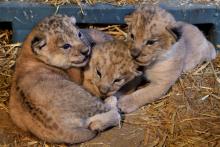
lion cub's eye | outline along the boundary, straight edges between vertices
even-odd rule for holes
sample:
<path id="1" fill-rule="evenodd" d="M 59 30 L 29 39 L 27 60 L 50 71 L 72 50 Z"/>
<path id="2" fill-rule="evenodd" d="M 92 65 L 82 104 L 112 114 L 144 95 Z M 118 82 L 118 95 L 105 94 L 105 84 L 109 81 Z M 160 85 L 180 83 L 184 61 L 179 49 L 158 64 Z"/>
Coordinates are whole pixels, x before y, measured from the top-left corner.
<path id="1" fill-rule="evenodd" d="M 119 82 L 122 80 L 120 79 L 116 79 L 115 78 L 114 83 Z"/>
<path id="2" fill-rule="evenodd" d="M 81 38 L 83 37 L 81 36 L 83 36 L 81 32 L 78 32 L 78 37 Z"/>
<path id="3" fill-rule="evenodd" d="M 64 44 L 63 47 L 63 49 L 68 49 L 72 47 L 70 44 Z"/>
<path id="4" fill-rule="evenodd" d="M 122 79 L 118 78 L 114 80 L 113 83 L 118 83 L 124 80 Z"/>
<path id="5" fill-rule="evenodd" d="M 100 71 L 97 69 L 96 68 L 96 72 L 99 77 L 100 79 L 101 77 L 102 76 Z"/>
<path id="6" fill-rule="evenodd" d="M 133 41 L 134 39 L 134 34 L 131 33 L 130 36 Z"/>
<path id="7" fill-rule="evenodd" d="M 145 45 L 152 45 L 156 43 L 157 42 L 159 41 L 156 39 L 149 39 L 151 40 L 147 40 L 145 43 Z"/>

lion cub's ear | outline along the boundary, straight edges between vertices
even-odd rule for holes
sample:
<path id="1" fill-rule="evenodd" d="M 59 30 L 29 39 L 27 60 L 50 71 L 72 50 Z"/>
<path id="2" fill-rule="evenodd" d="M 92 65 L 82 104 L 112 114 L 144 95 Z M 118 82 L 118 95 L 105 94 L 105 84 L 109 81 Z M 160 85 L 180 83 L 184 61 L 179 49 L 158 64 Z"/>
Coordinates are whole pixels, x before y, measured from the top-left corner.
<path id="1" fill-rule="evenodd" d="M 132 23 L 134 23 L 138 26 L 144 25 L 145 21 L 144 15 L 140 12 L 133 12 L 133 13 L 124 17 L 124 20 L 127 25 L 132 25 Z"/>
<path id="2" fill-rule="evenodd" d="M 131 15 L 126 15 L 124 18 L 124 20 L 127 25 L 130 25 L 133 19 L 132 13 Z"/>
<path id="3" fill-rule="evenodd" d="M 41 49 L 46 45 L 46 37 L 42 35 L 36 35 L 38 36 L 34 36 L 31 42 L 31 47 L 34 54 L 38 54 Z"/>
<path id="4" fill-rule="evenodd" d="M 175 27 L 166 27 L 166 29 L 173 39 L 174 41 L 175 39 L 175 42 L 179 40 L 181 36 L 182 33 L 179 28 L 178 28 L 174 26 Z"/>
<path id="5" fill-rule="evenodd" d="M 70 19 L 73 24 L 76 24 L 76 18 L 73 16 L 71 16 Z"/>

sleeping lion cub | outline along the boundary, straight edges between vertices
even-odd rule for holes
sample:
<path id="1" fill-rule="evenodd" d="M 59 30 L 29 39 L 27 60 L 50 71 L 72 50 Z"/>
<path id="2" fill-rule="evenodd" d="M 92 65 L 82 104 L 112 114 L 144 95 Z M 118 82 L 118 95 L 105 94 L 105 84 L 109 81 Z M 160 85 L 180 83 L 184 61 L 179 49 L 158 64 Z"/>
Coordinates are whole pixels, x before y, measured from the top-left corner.
<path id="1" fill-rule="evenodd" d="M 89 63 L 86 67 L 84 73 L 84 78 L 83 85 L 86 89 L 87 90 L 93 94 L 93 95 L 103 97 L 110 96 L 114 94 L 124 85 L 136 77 L 142 74 L 142 72 L 138 71 L 138 66 L 134 61 L 132 56 L 131 55 L 130 51 L 133 47 L 131 42 L 127 42 L 116 40 L 112 40 L 114 41 L 110 41 L 103 43 L 94 46 L 91 58 Z"/>
<path id="2" fill-rule="evenodd" d="M 56 15 L 44 19 L 33 29 L 24 42 L 20 53 L 16 62 L 16 67 L 13 79 L 9 104 L 10 115 L 15 124 L 24 130 L 32 133 L 44 141 L 55 143 L 78 143 L 86 141 L 96 136 L 97 131 L 101 131 L 109 127 L 117 125 L 120 120 L 120 114 L 119 114 L 116 106 L 117 100 L 115 97 L 110 97 L 104 102 L 98 98 L 93 96 L 77 84 L 71 81 L 65 70 L 71 67 L 82 67 L 87 64 L 91 51 L 91 47 L 83 33 L 76 27 L 74 17 Z"/>
<path id="3" fill-rule="evenodd" d="M 121 110 L 126 113 L 129 113 L 148 103 L 152 102 L 158 99 L 165 94 L 168 90 L 175 82 L 182 73 L 188 71 L 192 69 L 197 65 L 205 61 L 209 61 L 215 58 L 216 54 L 215 48 L 213 46 L 195 26 L 182 22 L 175 22 L 175 21 L 171 14 L 162 9 L 158 7 L 148 6 L 138 7 L 138 9 L 130 15 L 126 16 L 125 20 L 128 25 L 130 34 L 130 40 L 132 40 L 135 46 L 134 50 L 132 51 L 132 55 L 138 64 L 145 67 L 144 75 L 150 82 L 150 84 L 130 94 L 124 96 L 120 98 L 118 105 Z"/>

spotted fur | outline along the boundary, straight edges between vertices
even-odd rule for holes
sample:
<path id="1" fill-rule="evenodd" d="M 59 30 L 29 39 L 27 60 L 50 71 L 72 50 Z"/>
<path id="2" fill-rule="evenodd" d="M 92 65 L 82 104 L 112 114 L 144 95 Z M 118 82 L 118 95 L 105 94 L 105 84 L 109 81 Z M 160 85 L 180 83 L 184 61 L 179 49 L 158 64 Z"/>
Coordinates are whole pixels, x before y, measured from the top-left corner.
<path id="1" fill-rule="evenodd" d="M 141 74 L 137 69 L 138 68 L 137 64 L 135 64 L 132 57 L 130 53 L 130 51 L 133 47 L 131 42 L 127 42 L 115 40 L 113 41 L 109 41 L 98 45 L 93 48 L 93 52 L 88 66 L 86 68 L 84 72 L 84 79 L 83 86 L 90 92 L 97 96 L 101 96 L 104 97 L 112 95 L 116 93 L 124 84 L 128 82 L 135 77 Z"/>

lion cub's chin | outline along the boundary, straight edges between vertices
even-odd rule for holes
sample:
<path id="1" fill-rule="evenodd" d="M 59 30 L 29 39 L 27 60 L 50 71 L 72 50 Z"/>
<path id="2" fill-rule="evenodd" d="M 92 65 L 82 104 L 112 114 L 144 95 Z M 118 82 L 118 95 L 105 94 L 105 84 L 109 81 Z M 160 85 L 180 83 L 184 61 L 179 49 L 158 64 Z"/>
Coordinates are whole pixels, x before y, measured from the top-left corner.
<path id="1" fill-rule="evenodd" d="M 71 62 L 71 66 L 74 67 L 82 67 L 86 65 L 89 61 L 89 57 L 85 57 L 82 61 L 75 61 Z"/>

